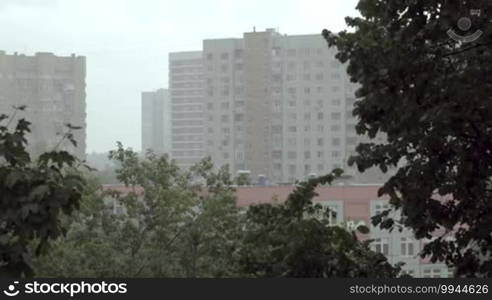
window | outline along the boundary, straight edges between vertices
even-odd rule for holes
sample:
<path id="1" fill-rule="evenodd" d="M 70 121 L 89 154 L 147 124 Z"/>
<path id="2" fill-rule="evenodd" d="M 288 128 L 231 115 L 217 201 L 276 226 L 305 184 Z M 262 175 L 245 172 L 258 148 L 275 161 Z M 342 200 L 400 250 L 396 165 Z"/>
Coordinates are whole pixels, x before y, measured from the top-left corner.
<path id="1" fill-rule="evenodd" d="M 317 143 L 318 146 L 323 146 L 324 144 L 324 140 L 322 138 L 318 138 Z"/>
<path id="2" fill-rule="evenodd" d="M 347 144 L 350 145 L 356 145 L 357 141 L 357 138 L 355 137 L 348 137 L 347 140 Z"/>
<path id="3" fill-rule="evenodd" d="M 377 238 L 371 243 L 371 247 L 373 251 L 384 254 L 385 256 L 389 255 L 389 239 L 387 238 Z"/>
<path id="4" fill-rule="evenodd" d="M 332 153 L 332 157 L 335 158 L 341 157 L 340 156 L 340 152 L 338 151 L 333 151 Z"/>
<path id="5" fill-rule="evenodd" d="M 411 238 L 401 238 L 401 255 L 405 257 L 413 256 L 415 255 L 414 250 L 414 240 Z"/>
<path id="6" fill-rule="evenodd" d="M 329 202 L 324 202 L 318 203 L 321 205 L 322 209 L 319 213 L 318 218 L 320 218 L 323 216 L 319 214 L 322 214 L 327 218 L 329 227 L 330 226 L 335 226 L 340 224 L 343 220 L 342 221 L 343 212 L 342 205 L 336 201 L 327 201 Z"/>
<path id="7" fill-rule="evenodd" d="M 207 60 L 212 60 L 213 58 L 213 54 L 212 53 L 208 53 L 207 56 Z"/>
<path id="8" fill-rule="evenodd" d="M 334 120 L 341 120 L 341 113 L 339 112 L 333 112 L 335 113 L 331 113 L 331 119 Z"/>
<path id="9" fill-rule="evenodd" d="M 305 113 L 304 116 L 304 120 L 311 120 L 311 113 L 307 112 L 309 113 Z"/>
<path id="10" fill-rule="evenodd" d="M 340 129 L 340 125 L 331 125 L 330 127 L 331 131 L 338 132 Z"/>
<path id="11" fill-rule="evenodd" d="M 241 49 L 236 49 L 234 52 L 235 59 L 236 58 L 242 58 L 243 54 L 243 50 Z"/>
<path id="12" fill-rule="evenodd" d="M 340 138 L 333 138 L 332 141 L 332 146 L 339 146 L 340 144 Z"/>
<path id="13" fill-rule="evenodd" d="M 222 53 L 221 55 L 221 59 L 225 60 L 229 58 L 229 54 L 227 53 Z"/>
<path id="14" fill-rule="evenodd" d="M 319 158 L 323 158 L 324 154 L 323 151 L 318 151 L 317 154 L 318 159 Z"/>
<path id="15" fill-rule="evenodd" d="M 293 126 L 289 126 L 288 129 L 289 132 L 293 133 L 297 132 L 297 127 Z"/>
<path id="16" fill-rule="evenodd" d="M 234 119 L 234 121 L 239 122 L 243 121 L 244 119 L 244 115 L 242 114 L 235 114 Z"/>
<path id="17" fill-rule="evenodd" d="M 389 209 L 390 209 L 389 203 L 382 201 L 377 201 L 374 206 L 374 210 L 373 216 L 378 215 Z"/>
<path id="18" fill-rule="evenodd" d="M 441 268 L 429 268 L 423 270 L 423 278 L 439 278 L 443 277 L 443 273 Z"/>
<path id="19" fill-rule="evenodd" d="M 292 176 L 296 174 L 296 165 L 289 165 L 289 174 Z"/>
<path id="20" fill-rule="evenodd" d="M 324 115 L 323 112 L 318 112 L 318 120 L 323 120 L 324 119 Z"/>
<path id="21" fill-rule="evenodd" d="M 288 155 L 288 159 L 296 159 L 297 157 L 297 153 L 294 151 L 289 151 L 287 157 Z"/>
<path id="22" fill-rule="evenodd" d="M 310 159 L 311 157 L 311 152 L 309 151 L 305 151 L 304 154 L 304 159 Z"/>

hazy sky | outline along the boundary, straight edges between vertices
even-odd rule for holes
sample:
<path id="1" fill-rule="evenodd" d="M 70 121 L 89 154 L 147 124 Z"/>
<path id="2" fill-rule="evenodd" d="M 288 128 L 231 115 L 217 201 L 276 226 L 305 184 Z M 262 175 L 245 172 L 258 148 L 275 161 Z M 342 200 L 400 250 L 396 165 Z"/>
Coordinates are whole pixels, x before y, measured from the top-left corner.
<path id="1" fill-rule="evenodd" d="M 326 28 L 337 31 L 345 28 L 344 16 L 358 14 L 354 9 L 358 0 L 164 0 L 0 0 L 0 50 L 4 50 L 11 55 L 15 51 L 29 55 L 39 52 L 50 52 L 64 56 L 73 53 L 87 57 L 87 94 L 88 152 L 101 152 L 113 149 L 117 140 L 137 150 L 141 149 L 140 132 L 140 92 L 168 87 L 168 53 L 175 51 L 201 50 L 203 39 L 212 38 L 241 37 L 243 32 L 251 31 L 254 25 L 259 32 L 267 28 L 278 28 L 282 34 L 315 34 Z"/>

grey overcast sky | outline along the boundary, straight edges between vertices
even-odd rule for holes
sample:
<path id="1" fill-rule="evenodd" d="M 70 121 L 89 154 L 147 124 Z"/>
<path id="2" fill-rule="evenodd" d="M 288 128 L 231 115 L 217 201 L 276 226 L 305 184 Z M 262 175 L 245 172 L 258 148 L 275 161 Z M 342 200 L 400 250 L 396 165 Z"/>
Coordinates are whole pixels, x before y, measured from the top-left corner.
<path id="1" fill-rule="evenodd" d="M 0 0 L 0 49 L 10 54 L 17 52 L 31 55 L 37 52 L 50 52 L 64 56 L 73 53 L 87 57 L 87 134 L 88 152 L 105 152 L 115 147 L 116 141 L 122 141 L 126 145 L 140 151 L 140 92 L 168 87 L 168 52 L 200 50 L 203 39 L 212 38 L 241 37 L 243 32 L 251 31 L 254 25 L 259 31 L 269 28 L 277 28 L 284 34 L 319 34 L 324 27 L 336 32 L 345 28 L 344 16 L 357 14 L 355 7 L 358 0 L 65 0 Z"/>

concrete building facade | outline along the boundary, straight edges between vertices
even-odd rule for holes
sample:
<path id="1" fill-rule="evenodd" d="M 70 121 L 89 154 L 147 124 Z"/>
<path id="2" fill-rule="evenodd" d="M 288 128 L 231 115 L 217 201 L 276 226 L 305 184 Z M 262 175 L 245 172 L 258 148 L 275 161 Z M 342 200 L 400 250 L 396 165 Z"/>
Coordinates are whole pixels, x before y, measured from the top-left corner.
<path id="1" fill-rule="evenodd" d="M 244 33 L 242 38 L 210 39 L 203 41 L 203 51 L 187 53 L 171 53 L 170 58 L 170 86 L 173 102 L 173 122 L 180 122 L 173 129 L 173 156 L 179 163 L 185 154 L 193 155 L 194 161 L 200 156 L 210 155 L 216 166 L 229 165 L 232 174 L 248 172 L 255 183 L 260 177 L 276 183 L 291 183 L 297 180 L 304 180 L 310 176 L 325 174 L 338 167 L 345 168 L 346 174 L 361 182 L 382 182 L 386 177 L 377 171 L 364 176 L 358 173 L 355 168 L 349 168 L 346 163 L 361 139 L 357 136 L 355 128 L 357 121 L 352 114 L 356 100 L 355 93 L 358 86 L 350 82 L 344 65 L 335 58 L 336 50 L 328 47 L 327 43 L 320 34 L 304 35 L 283 35 L 272 28 L 265 31 Z M 197 91 L 194 86 L 201 86 L 201 103 L 174 104 L 188 92 Z M 186 60 L 200 66 L 201 73 L 181 74 Z M 193 130 L 193 137 L 189 131 L 184 138 L 182 130 Z M 189 75 L 202 76 L 199 81 Z M 190 110 L 182 114 L 183 105 Z M 188 121 L 187 129 L 180 127 Z M 191 128 L 191 122 L 198 126 Z"/>
<path id="2" fill-rule="evenodd" d="M 207 129 L 205 136 L 205 152 L 212 156 L 216 165 L 228 164 L 234 173 L 243 170 L 251 171 L 253 178 L 262 174 L 274 182 L 292 182 L 305 179 L 310 175 L 327 173 L 334 168 L 345 166 L 348 152 L 354 149 L 357 141 L 352 108 L 355 101 L 355 86 L 349 82 L 344 66 L 335 59 L 335 50 L 329 48 L 321 35 L 282 35 L 271 28 L 263 32 L 247 32 L 239 39 L 225 39 L 205 40 L 203 44 L 205 75 L 205 105 L 204 118 Z"/>
<path id="3" fill-rule="evenodd" d="M 201 51 L 193 51 L 191 52 L 184 52 L 170 53 L 169 58 L 169 84 L 171 104 L 171 133 L 172 137 L 171 148 L 171 157 L 177 162 L 179 166 L 186 168 L 201 160 L 205 155 L 203 142 L 204 140 L 204 132 L 203 103 L 204 97 L 203 90 L 204 86 L 203 79 L 203 60 Z"/>
<path id="4" fill-rule="evenodd" d="M 151 150 L 157 154 L 171 153 L 171 107 L 169 93 L 168 89 L 159 89 L 152 92 L 143 92 L 141 96 L 142 98 L 142 151 Z"/>
<path id="5" fill-rule="evenodd" d="M 20 55 L 16 53 L 8 56 L 4 51 L 0 51 L 0 113 L 12 115 L 12 106 L 26 106 L 25 111 L 17 113 L 17 118 L 24 118 L 32 123 L 31 128 L 32 132 L 28 135 L 29 149 L 34 156 L 44 152 L 56 149 L 69 151 L 80 158 L 84 158 L 86 149 L 86 94 L 85 90 L 86 66 L 86 57 L 78 56 L 60 57 L 50 53 L 37 53 L 33 56 Z M 66 123 L 82 128 L 74 131 L 74 137 L 77 142 L 77 147 L 73 147 L 69 141 L 65 140 L 61 142 L 63 134 L 67 132 Z"/>

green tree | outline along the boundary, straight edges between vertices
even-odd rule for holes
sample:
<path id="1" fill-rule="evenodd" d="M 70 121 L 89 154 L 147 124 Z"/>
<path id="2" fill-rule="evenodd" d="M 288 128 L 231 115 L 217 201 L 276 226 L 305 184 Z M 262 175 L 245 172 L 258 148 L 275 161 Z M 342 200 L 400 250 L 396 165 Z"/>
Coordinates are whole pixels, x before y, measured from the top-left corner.
<path id="1" fill-rule="evenodd" d="M 18 111 L 22 111 L 26 107 L 17 107 L 11 118 L 4 114 L 0 115 L 0 276 L 27 277 L 33 275 L 31 264 L 32 259 L 45 251 L 50 241 L 63 234 L 63 228 L 60 223 L 61 215 L 69 215 L 78 208 L 79 202 L 84 185 L 84 180 L 75 169 L 78 164 L 77 159 L 66 151 L 53 151 L 42 154 L 36 161 L 32 161 L 30 155 L 26 149 L 27 143 L 26 135 L 30 132 L 30 123 L 22 118 L 11 128 Z M 70 140 L 76 146 L 71 130 L 76 128 L 69 125 L 69 131 L 61 138 Z"/>
<path id="2" fill-rule="evenodd" d="M 118 148 L 111 152 L 111 157 L 119 162 L 120 167 L 117 171 L 118 179 L 126 184 L 131 192 L 127 194 L 101 191 L 99 184 L 95 180 L 85 191 L 80 212 L 68 221 L 70 225 L 67 235 L 57 240 L 48 254 L 37 260 L 36 271 L 37 276 L 92 277 L 222 277 L 235 275 L 236 265 L 232 260 L 237 245 L 240 215 L 236 206 L 229 173 L 225 167 L 213 173 L 210 159 L 205 160 L 188 171 L 181 170 L 166 156 L 157 156 L 150 151 L 143 158 L 130 149 L 125 149 L 118 143 Z M 120 214 L 115 214 L 112 206 L 114 201 L 123 204 L 124 212 Z"/>
<path id="3" fill-rule="evenodd" d="M 355 104 L 354 115 L 358 117 L 357 133 L 373 138 L 380 133 L 387 135 L 387 144 L 363 143 L 357 147 L 357 155 L 350 159 L 361 172 L 375 165 L 385 172 L 388 168 L 401 166 L 379 191 L 380 195 L 389 195 L 391 205 L 402 212 L 401 220 L 390 219 L 387 211 L 373 220 L 383 228 L 392 229 L 395 225 L 411 227 L 418 239 L 430 238 L 441 231 L 437 238 L 425 246 L 421 256 L 430 256 L 433 262 L 444 261 L 455 268 L 457 276 L 492 276 L 491 252 L 492 248 L 492 203 L 491 199 L 492 153 L 492 78 L 490 68 L 492 63 L 492 25 L 490 21 L 491 1 L 440 0 L 426 1 L 360 0 L 357 7 L 362 16 L 345 19 L 354 32 L 343 31 L 336 35 L 324 29 L 323 34 L 330 45 L 338 48 L 337 58 L 348 65 L 348 72 L 353 82 L 360 84 L 357 94 L 358 100 Z M 456 26 L 460 17 L 466 17 L 473 13 L 471 29 L 466 33 Z M 475 39 L 461 40 L 451 36 L 453 32 L 468 36 L 479 29 L 482 35 Z"/>
<path id="4" fill-rule="evenodd" d="M 301 277 L 305 278 L 322 277 L 396 277 L 400 271 L 399 266 L 394 267 L 390 265 L 384 255 L 369 250 L 369 240 L 361 243 L 354 232 L 349 232 L 338 226 L 329 226 L 327 215 L 333 212 L 322 209 L 321 205 L 313 203 L 312 199 L 316 195 L 315 188 L 321 184 L 330 184 L 342 171 L 337 170 L 330 174 L 322 177 L 314 178 L 300 184 L 289 196 L 286 202 L 280 205 L 264 204 L 251 207 L 247 213 L 244 241 L 240 253 L 240 264 L 245 275 L 255 277 Z M 361 232 L 366 232 L 368 228 L 359 228 Z"/>

